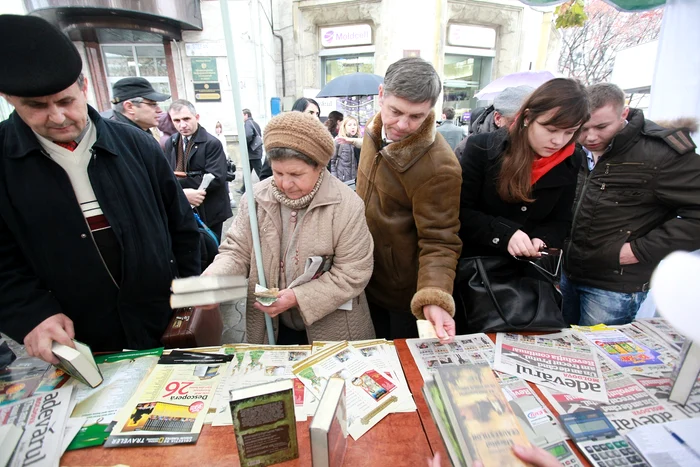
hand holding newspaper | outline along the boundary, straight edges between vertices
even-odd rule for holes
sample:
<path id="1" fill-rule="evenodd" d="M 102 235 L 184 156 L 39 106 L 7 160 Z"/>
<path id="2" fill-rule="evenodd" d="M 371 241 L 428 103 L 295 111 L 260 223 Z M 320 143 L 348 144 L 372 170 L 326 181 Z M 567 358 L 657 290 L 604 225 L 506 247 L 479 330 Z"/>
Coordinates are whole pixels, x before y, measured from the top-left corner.
<path id="1" fill-rule="evenodd" d="M 206 190 L 210 184 L 215 178 L 214 174 L 206 173 L 203 177 L 202 181 L 199 187 L 198 186 L 198 190 Z"/>

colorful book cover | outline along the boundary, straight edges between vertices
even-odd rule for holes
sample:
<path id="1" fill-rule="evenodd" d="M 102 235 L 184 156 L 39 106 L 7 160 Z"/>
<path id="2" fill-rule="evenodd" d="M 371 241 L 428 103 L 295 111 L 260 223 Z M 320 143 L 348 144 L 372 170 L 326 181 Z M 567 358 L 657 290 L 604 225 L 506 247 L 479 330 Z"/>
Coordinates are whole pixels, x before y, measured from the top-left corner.
<path id="1" fill-rule="evenodd" d="M 439 367 L 436 380 L 449 417 L 464 455 L 474 460 L 480 460 L 486 465 L 492 465 L 501 467 L 524 466 L 525 464 L 515 457 L 511 449 L 514 444 L 526 446 L 529 442 L 503 393 L 501 387 L 489 366 L 466 365 L 462 366 Z"/>
<path id="2" fill-rule="evenodd" d="M 230 407 L 238 450 L 240 465 L 244 467 L 270 465 L 299 457 L 294 406 L 293 384 L 291 380 L 284 380 L 230 391 Z"/>

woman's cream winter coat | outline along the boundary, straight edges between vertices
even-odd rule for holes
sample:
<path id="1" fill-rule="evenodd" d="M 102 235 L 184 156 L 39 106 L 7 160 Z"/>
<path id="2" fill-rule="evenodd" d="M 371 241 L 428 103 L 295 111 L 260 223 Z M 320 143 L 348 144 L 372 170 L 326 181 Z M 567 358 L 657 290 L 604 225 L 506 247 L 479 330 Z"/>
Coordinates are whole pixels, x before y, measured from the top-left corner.
<path id="1" fill-rule="evenodd" d="M 374 332 L 364 291 L 373 271 L 373 242 L 366 223 L 363 203 L 353 190 L 326 172 L 323 181 L 297 228 L 298 265 L 292 262 L 285 267 L 294 269 L 293 278 L 303 274 L 306 259 L 311 256 L 333 255 L 333 264 L 330 270 L 317 279 L 293 288 L 298 302 L 298 308 L 304 321 L 309 341 L 318 340 L 357 340 L 374 338 Z M 248 212 L 247 199 L 243 197 L 236 218 L 227 233 L 216 258 L 206 271 L 207 274 L 220 275 L 226 274 L 243 275 L 249 278 L 246 321 L 247 341 L 251 343 L 267 343 L 264 314 L 253 307 L 254 299 L 253 292 L 258 276 Z M 254 190 L 262 251 L 262 262 L 268 289 L 279 284 L 282 229 L 281 205 L 272 195 L 271 178 L 256 184 Z M 352 298 L 352 311 L 339 310 L 338 307 Z M 272 321 L 277 335 L 278 317 Z"/>

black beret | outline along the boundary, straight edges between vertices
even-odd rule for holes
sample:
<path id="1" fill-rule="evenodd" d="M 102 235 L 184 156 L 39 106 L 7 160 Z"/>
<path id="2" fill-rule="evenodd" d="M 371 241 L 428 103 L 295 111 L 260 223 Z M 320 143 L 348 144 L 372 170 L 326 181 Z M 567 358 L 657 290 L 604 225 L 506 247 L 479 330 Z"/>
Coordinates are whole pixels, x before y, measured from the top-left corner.
<path id="1" fill-rule="evenodd" d="M 69 38 L 45 20 L 34 16 L 0 15 L 0 43 L 6 44 L 0 50 L 0 61 L 3 65 L 0 69 L 0 92 L 13 96 L 26 97 L 36 97 L 52 95 L 62 91 L 75 83 L 82 70 L 82 60 L 77 50 Z"/>

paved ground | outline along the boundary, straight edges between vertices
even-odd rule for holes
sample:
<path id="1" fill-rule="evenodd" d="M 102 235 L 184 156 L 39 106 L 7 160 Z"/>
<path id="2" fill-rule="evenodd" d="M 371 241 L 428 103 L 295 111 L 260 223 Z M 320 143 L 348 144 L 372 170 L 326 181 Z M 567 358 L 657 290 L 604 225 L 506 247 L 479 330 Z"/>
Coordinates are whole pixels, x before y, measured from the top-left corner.
<path id="1" fill-rule="evenodd" d="M 221 308 L 224 324 L 223 343 L 236 343 L 245 342 L 245 316 L 246 300 L 242 299 L 236 302 L 222 304 Z M 229 184 L 229 189 L 235 204 L 233 211 L 233 217 L 224 223 L 223 232 L 227 231 L 237 214 L 241 196 L 236 190 L 242 186 L 242 175 L 239 170 L 235 181 Z M 253 172 L 253 182 L 259 181 Z"/>

